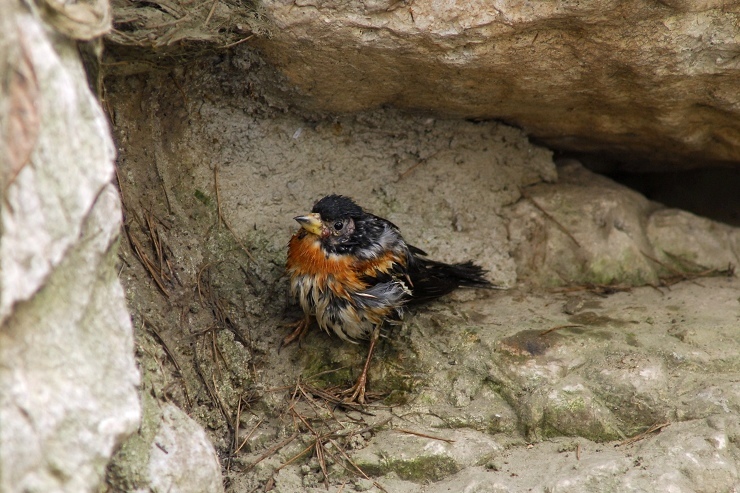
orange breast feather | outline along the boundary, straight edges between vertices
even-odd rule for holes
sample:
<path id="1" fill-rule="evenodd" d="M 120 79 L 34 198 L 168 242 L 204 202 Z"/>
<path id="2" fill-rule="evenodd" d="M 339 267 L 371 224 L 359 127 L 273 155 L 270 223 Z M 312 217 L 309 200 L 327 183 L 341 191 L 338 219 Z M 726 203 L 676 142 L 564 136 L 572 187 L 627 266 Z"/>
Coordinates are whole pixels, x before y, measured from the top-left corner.
<path id="1" fill-rule="evenodd" d="M 387 274 L 393 271 L 394 265 L 406 266 L 406 259 L 390 252 L 378 258 L 364 261 L 356 261 L 349 255 L 326 255 L 322 249 L 319 239 L 311 235 L 296 234 L 290 240 L 287 264 L 288 270 L 292 277 L 307 275 L 313 276 L 315 285 L 323 287 L 330 281 L 332 291 L 343 297 L 347 296 L 346 290 L 361 291 L 367 288 L 368 284 L 362 281 L 362 277 L 375 277 L 380 273 Z"/>

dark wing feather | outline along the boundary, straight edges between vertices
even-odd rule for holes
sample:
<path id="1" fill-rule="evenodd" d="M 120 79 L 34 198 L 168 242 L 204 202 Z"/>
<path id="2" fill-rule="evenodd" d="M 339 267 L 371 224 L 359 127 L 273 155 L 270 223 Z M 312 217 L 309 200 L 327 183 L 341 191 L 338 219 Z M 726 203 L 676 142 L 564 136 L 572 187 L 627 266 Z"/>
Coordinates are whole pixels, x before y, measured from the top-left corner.
<path id="1" fill-rule="evenodd" d="M 413 304 L 429 301 L 447 294 L 460 287 L 483 288 L 497 288 L 484 277 L 486 273 L 484 269 L 470 261 L 462 263 L 450 264 L 429 260 L 421 255 L 425 255 L 421 250 L 415 247 L 409 246 L 414 258 L 409 266 L 407 274 L 411 282 L 412 298 L 409 302 Z"/>

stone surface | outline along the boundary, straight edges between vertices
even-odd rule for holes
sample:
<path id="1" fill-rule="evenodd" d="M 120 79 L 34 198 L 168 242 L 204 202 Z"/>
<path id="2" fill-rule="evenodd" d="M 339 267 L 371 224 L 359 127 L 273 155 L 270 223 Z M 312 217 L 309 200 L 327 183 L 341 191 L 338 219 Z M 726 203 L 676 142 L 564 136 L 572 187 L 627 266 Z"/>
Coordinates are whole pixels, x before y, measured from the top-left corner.
<path id="1" fill-rule="evenodd" d="M 586 440 L 568 441 L 561 439 L 539 444 L 527 449 L 512 449 L 501 454 L 498 460 L 502 466 L 499 471 L 481 466 L 470 468 L 424 489 L 405 489 L 406 492 L 444 493 L 449 491 L 484 492 L 550 491 L 559 492 L 667 491 L 684 492 L 704 491 L 709 492 L 734 491 L 740 479 L 737 448 L 726 445 L 737 433 L 736 425 L 726 429 L 727 418 L 719 415 L 697 422 L 673 424 L 655 435 L 632 445 L 598 444 Z"/>
<path id="2" fill-rule="evenodd" d="M 429 377 L 415 390 L 419 395 L 408 404 L 394 408 L 394 425 L 441 438 L 458 438 L 453 444 L 422 437 L 411 437 L 393 428 L 379 432 L 352 458 L 374 472 L 378 483 L 399 492 L 490 491 L 652 491 L 658 486 L 678 491 L 732 491 L 740 479 L 737 440 L 740 406 L 737 378 L 740 361 L 735 338 L 740 287 L 736 279 L 703 279 L 704 288 L 718 304 L 695 303 L 696 286 L 685 282 L 662 294 L 648 287 L 603 298 L 594 295 L 560 295 L 564 303 L 574 296 L 584 297 L 584 306 L 575 316 L 562 312 L 563 305 L 553 302 L 551 295 L 510 293 L 468 302 L 463 311 L 477 322 L 448 321 L 449 332 L 431 332 L 436 314 L 418 314 L 411 323 L 413 349 L 422 363 L 432 365 L 423 373 Z M 514 415 L 502 413 L 497 420 L 512 420 L 532 445 L 512 439 L 516 434 L 491 427 L 485 432 L 468 429 L 450 431 L 453 416 L 462 416 L 478 401 L 492 400 L 485 388 L 491 386 L 505 398 Z M 621 440 L 660 424 L 662 428 L 631 445 Z M 464 443 L 471 459 L 457 458 L 446 450 Z M 426 478 L 438 481 L 429 487 L 408 471 L 426 471 Z M 481 375 L 461 385 L 450 384 L 462 373 Z M 457 397 L 465 386 L 470 401 L 463 403 Z M 431 462 L 429 457 L 444 457 L 450 460 Z"/>
<path id="3" fill-rule="evenodd" d="M 368 408 L 373 415 L 358 418 L 368 424 L 390 422 L 347 452 L 385 490 L 403 493 L 460 491 L 495 492 L 540 491 L 593 492 L 622 491 L 732 491 L 740 480 L 738 437 L 740 406 L 737 378 L 740 365 L 736 338 L 740 285 L 737 279 L 702 279 L 703 288 L 687 282 L 662 293 L 647 287 L 605 298 L 586 293 L 561 295 L 508 292 L 458 305 L 460 316 L 449 315 L 440 329 L 440 315 L 450 312 L 450 307 L 418 313 L 410 323 L 412 351 L 417 355 L 423 377 L 409 402 L 389 408 L 382 404 Z M 478 431 L 458 420 L 469 408 L 494 401 L 489 388 L 504 396 L 510 411 L 489 418 L 498 424 Z M 281 468 L 274 478 L 277 492 L 303 486 L 308 471 L 316 472 L 311 460 L 303 472 L 299 466 Z M 353 481 L 342 474 L 333 477 L 329 491 L 344 491 Z M 337 410 L 331 417 L 348 429 L 358 425 L 356 416 L 349 421 Z M 304 444 L 297 444 L 271 467 L 279 466 L 299 453 Z M 711 293 L 712 303 L 695 303 L 696 296 L 701 293 Z M 656 429 L 633 443 L 624 440 L 652 428 Z M 573 310 L 572 297 L 582 298 L 582 308 Z M 310 341 L 306 350 L 311 352 L 316 341 Z M 500 426 L 500 421 L 514 422 L 507 427 Z M 366 491 L 382 491 L 375 484 Z M 575 315 L 562 311 L 567 304 Z M 461 393 L 469 396 L 467 403 L 460 399 Z"/>
<path id="4" fill-rule="evenodd" d="M 151 444 L 149 467 L 150 487 L 152 491 L 165 491 L 175 493 L 206 493 L 223 492 L 220 464 L 213 448 L 202 427 L 174 405 L 165 405 L 161 412 L 161 424 Z"/>
<path id="5" fill-rule="evenodd" d="M 80 220 L 92 207 L 102 189 L 113 177 L 112 163 L 115 153 L 110 139 L 107 121 L 89 90 L 74 45 L 54 42 L 43 34 L 43 25 L 31 15 L 18 13 L 9 27 L 8 36 L 16 29 L 18 34 L 8 52 L 12 54 L 17 71 L 10 81 L 7 96 L 8 111 L 6 141 L 8 159 L 3 164 L 4 197 L 8 204 L 3 209 L 3 236 L 0 245 L 0 281 L 4 288 L 0 296 L 0 322 L 9 314 L 14 304 L 28 299 L 37 291 L 74 243 L 78 241 L 83 224 Z M 67 163 L 58 163 L 60 156 L 67 157 Z"/>
<path id="6" fill-rule="evenodd" d="M 353 454 L 353 461 L 370 476 L 381 476 L 393 473 L 401 479 L 414 482 L 437 481 L 447 477 L 467 467 L 471 467 L 503 451 L 503 446 L 499 444 L 489 435 L 471 430 L 449 430 L 425 431 L 417 431 L 428 436 L 421 436 L 393 430 L 378 432 L 371 445 Z"/>
<path id="7" fill-rule="evenodd" d="M 522 200 L 507 210 L 509 218 L 509 237 L 517 264 L 519 278 L 546 285 L 593 283 L 603 285 L 619 283 L 656 285 L 661 277 L 674 275 L 678 272 L 699 272 L 708 269 L 722 270 L 740 263 L 740 233 L 738 229 L 679 210 L 668 209 L 623 186 L 586 170 L 576 162 L 570 161 L 560 166 L 558 185 L 538 185 L 527 190 L 527 200 Z"/>
<path id="8" fill-rule="evenodd" d="M 709 268 L 723 268 L 733 265 L 740 265 L 740 229 L 731 227 L 678 209 L 660 209 L 649 215 L 645 231 L 648 239 L 657 253 L 662 254 L 662 258 L 669 262 L 669 256 L 673 259 L 685 259 L 685 266 L 703 266 Z"/>
<path id="9" fill-rule="evenodd" d="M 740 87 L 738 72 L 740 1 L 709 1 L 615 2 L 611 0 L 514 2 L 395 1 L 387 0 L 369 2 L 268 0 L 257 4 L 216 3 L 209 10 L 185 0 L 160 4 L 116 0 L 113 5 L 116 29 L 108 38 L 116 55 L 128 63 L 110 65 L 112 70 L 133 71 L 149 70 L 141 56 L 158 64 L 160 53 L 199 54 L 205 41 L 215 47 L 257 46 L 286 78 L 273 86 L 284 89 L 285 101 L 313 110 L 342 113 L 392 106 L 441 118 L 493 119 L 513 124 L 550 148 L 605 157 L 624 169 L 643 170 L 691 168 L 720 164 L 735 166 L 740 162 Z M 132 54 L 126 47 L 152 47 L 154 51 Z M 238 78 L 247 82 L 249 66 Z M 598 157 L 591 162 L 608 168 Z"/>
<path id="10" fill-rule="evenodd" d="M 124 443 L 111 462 L 106 480 L 107 491 L 116 492 L 120 491 L 190 493 L 216 493 L 224 491 L 220 464 L 213 447 L 202 426 L 177 407 L 169 403 L 162 403 L 145 393 L 143 397 L 143 416 L 141 425 L 138 431 Z"/>
<path id="11" fill-rule="evenodd" d="M 51 32 L 21 3 L 3 2 L 0 8 L 0 71 L 4 79 L 0 95 L 2 139 L 0 227 L 0 490 L 6 492 L 75 492 L 96 491 L 113 450 L 136 428 L 140 416 L 136 385 L 140 382 L 133 355 L 133 331 L 116 269 L 121 210 L 116 189 L 112 185 L 114 152 L 107 121 L 94 96 L 90 93 L 75 43 Z"/>
<path id="12" fill-rule="evenodd" d="M 355 111 L 386 105 L 456 117 L 503 120 L 516 125 L 551 148 L 582 152 L 602 152 L 639 170 L 674 164 L 690 167 L 715 162 L 740 163 L 740 69 L 739 2 L 656 2 L 592 0 L 580 2 L 475 2 L 464 4 L 427 0 L 408 2 L 298 2 L 275 0 L 263 2 L 264 13 L 274 26 L 269 37 L 260 38 L 257 44 L 299 90 L 306 106 L 337 112 Z"/>

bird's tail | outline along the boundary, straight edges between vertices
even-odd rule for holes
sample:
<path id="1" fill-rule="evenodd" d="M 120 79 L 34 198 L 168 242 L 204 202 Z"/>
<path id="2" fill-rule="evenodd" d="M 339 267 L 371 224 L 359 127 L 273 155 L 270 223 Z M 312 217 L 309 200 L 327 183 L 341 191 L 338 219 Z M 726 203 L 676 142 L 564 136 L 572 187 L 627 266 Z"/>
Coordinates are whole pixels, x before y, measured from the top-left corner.
<path id="1" fill-rule="evenodd" d="M 412 296 L 410 303 L 420 303 L 440 297 L 460 287 L 464 287 L 488 289 L 504 289 L 494 285 L 485 278 L 486 270 L 470 261 L 462 263 L 450 264 L 429 260 L 425 258 L 416 256 L 414 266 L 408 271 L 411 284 Z"/>

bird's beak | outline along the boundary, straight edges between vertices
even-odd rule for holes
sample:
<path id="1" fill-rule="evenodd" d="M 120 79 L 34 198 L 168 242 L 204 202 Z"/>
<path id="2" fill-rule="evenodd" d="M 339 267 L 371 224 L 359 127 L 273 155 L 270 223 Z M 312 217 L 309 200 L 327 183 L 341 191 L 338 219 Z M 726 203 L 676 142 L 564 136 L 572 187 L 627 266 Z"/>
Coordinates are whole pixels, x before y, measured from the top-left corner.
<path id="1" fill-rule="evenodd" d="M 298 216 L 294 218 L 301 226 L 304 229 L 310 233 L 320 237 L 323 229 L 323 223 L 319 214 L 317 213 L 312 213 L 302 216 Z"/>

